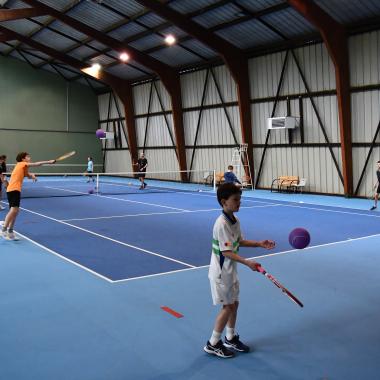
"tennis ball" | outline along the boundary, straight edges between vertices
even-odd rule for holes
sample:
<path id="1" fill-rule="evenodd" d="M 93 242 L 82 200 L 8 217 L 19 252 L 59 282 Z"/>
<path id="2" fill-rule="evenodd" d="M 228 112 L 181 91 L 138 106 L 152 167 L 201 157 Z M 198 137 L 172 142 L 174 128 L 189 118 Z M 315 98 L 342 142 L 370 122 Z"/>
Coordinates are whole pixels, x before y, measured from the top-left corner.
<path id="1" fill-rule="evenodd" d="M 291 246 L 297 249 L 303 249 L 309 245 L 310 241 L 310 235 L 308 231 L 306 229 L 302 228 L 296 228 L 290 232 L 289 237 L 289 242 Z"/>

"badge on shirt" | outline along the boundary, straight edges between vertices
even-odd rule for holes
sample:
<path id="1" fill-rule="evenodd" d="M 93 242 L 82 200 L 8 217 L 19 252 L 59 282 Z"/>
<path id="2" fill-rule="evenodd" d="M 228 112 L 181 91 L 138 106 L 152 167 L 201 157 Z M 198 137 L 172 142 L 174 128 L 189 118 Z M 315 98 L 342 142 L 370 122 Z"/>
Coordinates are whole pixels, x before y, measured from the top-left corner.
<path id="1" fill-rule="evenodd" d="M 225 242 L 225 246 L 228 247 L 232 246 L 232 243 L 230 242 Z"/>

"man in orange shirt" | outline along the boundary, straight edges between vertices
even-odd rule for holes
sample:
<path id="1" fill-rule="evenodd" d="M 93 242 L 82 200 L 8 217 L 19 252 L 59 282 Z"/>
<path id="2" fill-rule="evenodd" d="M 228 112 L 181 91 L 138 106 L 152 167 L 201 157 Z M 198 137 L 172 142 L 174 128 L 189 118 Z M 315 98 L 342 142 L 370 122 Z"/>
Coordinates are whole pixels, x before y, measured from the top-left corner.
<path id="1" fill-rule="evenodd" d="M 7 196 L 10 209 L 5 219 L 2 229 L 2 236 L 8 240 L 18 240 L 13 231 L 13 228 L 19 211 L 21 195 L 21 191 L 24 177 L 28 177 L 34 181 L 38 180 L 37 179 L 34 173 L 29 173 L 28 168 L 31 167 L 40 166 L 46 164 L 52 164 L 56 161 L 54 160 L 35 162 L 31 162 L 31 157 L 27 152 L 22 152 L 18 154 L 16 159 L 17 163 L 12 172 L 7 189 Z"/>

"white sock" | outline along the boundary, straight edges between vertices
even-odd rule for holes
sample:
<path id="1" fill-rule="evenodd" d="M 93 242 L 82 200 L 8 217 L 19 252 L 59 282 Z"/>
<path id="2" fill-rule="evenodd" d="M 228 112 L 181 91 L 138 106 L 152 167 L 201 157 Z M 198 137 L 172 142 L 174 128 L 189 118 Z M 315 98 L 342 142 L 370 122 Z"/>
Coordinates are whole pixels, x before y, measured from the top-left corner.
<path id="1" fill-rule="evenodd" d="M 221 336 L 221 332 L 216 332 L 218 331 L 213 330 L 211 338 L 209 340 L 210 344 L 214 346 L 215 346 L 218 341 L 220 340 Z"/>
<path id="2" fill-rule="evenodd" d="M 233 339 L 233 338 L 235 335 L 235 328 L 231 328 L 227 327 L 226 330 L 226 338 L 229 340 Z"/>

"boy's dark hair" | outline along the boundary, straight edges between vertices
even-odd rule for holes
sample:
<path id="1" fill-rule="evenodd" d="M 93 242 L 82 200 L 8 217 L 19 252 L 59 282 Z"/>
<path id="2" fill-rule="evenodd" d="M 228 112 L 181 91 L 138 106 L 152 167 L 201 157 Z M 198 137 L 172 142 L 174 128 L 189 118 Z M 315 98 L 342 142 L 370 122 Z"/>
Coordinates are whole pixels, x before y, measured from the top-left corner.
<path id="1" fill-rule="evenodd" d="M 228 165 L 228 170 L 233 170 L 233 166 L 232 165 Z"/>
<path id="2" fill-rule="evenodd" d="M 380 159 L 379 161 L 376 162 L 379 163 L 380 163 Z"/>
<path id="3" fill-rule="evenodd" d="M 237 194 L 241 195 L 242 193 L 241 189 L 234 184 L 232 183 L 224 183 L 219 186 L 217 192 L 217 198 L 220 205 L 222 206 L 221 200 L 226 200 L 231 196 L 235 194 Z"/>
<path id="4" fill-rule="evenodd" d="M 25 152 L 21 152 L 17 155 L 16 160 L 18 162 L 22 162 L 22 161 L 25 157 L 29 155 L 29 153 Z"/>

